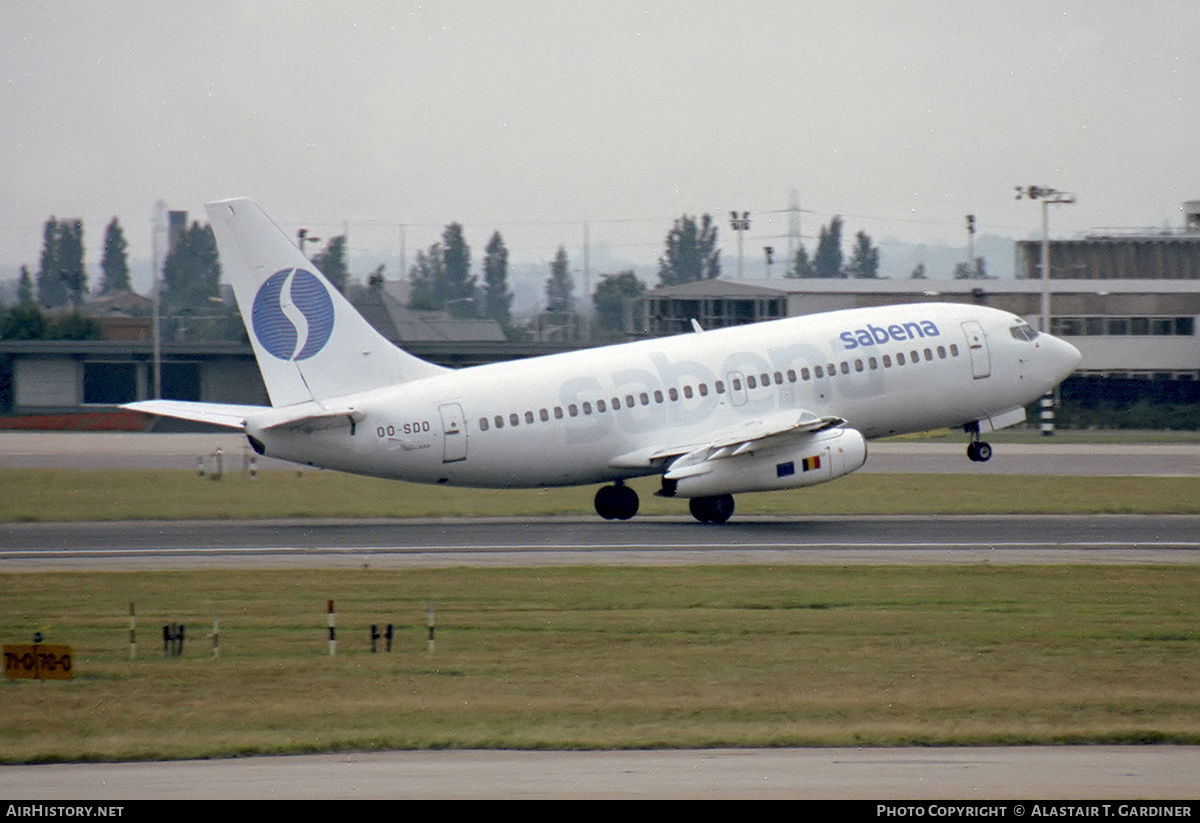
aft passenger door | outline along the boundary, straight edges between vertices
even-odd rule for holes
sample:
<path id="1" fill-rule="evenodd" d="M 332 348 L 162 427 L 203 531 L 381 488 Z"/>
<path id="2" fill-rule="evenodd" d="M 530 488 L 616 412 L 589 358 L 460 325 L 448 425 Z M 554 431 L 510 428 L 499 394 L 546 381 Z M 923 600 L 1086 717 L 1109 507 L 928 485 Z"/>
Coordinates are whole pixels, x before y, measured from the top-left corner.
<path id="1" fill-rule="evenodd" d="M 465 461 L 467 454 L 467 435 L 464 416 L 461 406 L 456 403 L 441 404 L 439 409 L 443 427 L 443 463 Z"/>
<path id="2" fill-rule="evenodd" d="M 990 355 L 982 325 L 976 321 L 966 321 L 961 324 L 966 336 L 974 379 L 986 378 L 990 376 Z"/>

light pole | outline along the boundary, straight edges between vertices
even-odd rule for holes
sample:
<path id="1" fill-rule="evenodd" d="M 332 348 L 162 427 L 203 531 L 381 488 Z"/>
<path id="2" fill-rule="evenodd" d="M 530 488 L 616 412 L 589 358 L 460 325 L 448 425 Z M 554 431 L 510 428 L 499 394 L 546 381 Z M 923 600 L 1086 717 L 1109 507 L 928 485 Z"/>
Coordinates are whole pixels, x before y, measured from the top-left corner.
<path id="1" fill-rule="evenodd" d="M 1016 188 L 1016 199 L 1042 200 L 1042 212 L 1041 269 L 1040 276 L 1041 283 L 1040 330 L 1044 333 L 1050 333 L 1050 292 L 1049 235 L 1048 216 L 1050 204 L 1070 204 L 1075 202 L 1074 194 L 1063 192 L 1048 187 L 1029 186 Z M 1054 392 L 1044 395 L 1040 402 L 1041 407 L 1039 428 L 1043 436 L 1051 436 L 1055 431 Z"/>
<path id="2" fill-rule="evenodd" d="M 750 226 L 749 211 L 744 211 L 739 214 L 737 211 L 730 211 L 730 224 L 732 229 L 737 232 L 738 244 L 738 280 L 742 279 L 743 271 L 743 232 L 749 230 Z"/>
<path id="3" fill-rule="evenodd" d="M 1016 187 L 1016 199 L 1042 200 L 1042 230 L 1040 272 L 1041 286 L 1040 331 L 1050 333 L 1050 305 L 1049 282 L 1050 277 L 1049 254 L 1049 235 L 1048 216 L 1050 204 L 1070 204 L 1075 202 L 1075 194 L 1063 192 L 1048 187 L 1029 186 L 1025 187 Z"/>

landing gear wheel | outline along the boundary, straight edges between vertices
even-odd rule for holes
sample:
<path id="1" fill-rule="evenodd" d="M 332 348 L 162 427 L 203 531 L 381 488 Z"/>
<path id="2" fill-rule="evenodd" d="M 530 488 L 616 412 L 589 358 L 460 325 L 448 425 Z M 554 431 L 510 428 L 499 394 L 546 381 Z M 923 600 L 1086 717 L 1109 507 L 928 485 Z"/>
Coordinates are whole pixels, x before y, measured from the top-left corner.
<path id="1" fill-rule="evenodd" d="M 699 521 L 704 523 L 721 524 L 727 521 L 732 515 L 734 511 L 734 499 L 730 494 L 714 496 L 690 498 L 689 503 L 689 508 L 692 515 Z"/>
<path id="2" fill-rule="evenodd" d="M 967 448 L 967 455 L 972 462 L 986 462 L 992 457 L 992 448 L 989 443 L 980 441 L 970 443 Z"/>
<path id="3" fill-rule="evenodd" d="M 595 510 L 602 518 L 610 520 L 628 520 L 637 514 L 639 507 L 639 500 L 636 492 L 622 484 L 618 484 L 601 487 L 597 492 L 594 499 Z"/>

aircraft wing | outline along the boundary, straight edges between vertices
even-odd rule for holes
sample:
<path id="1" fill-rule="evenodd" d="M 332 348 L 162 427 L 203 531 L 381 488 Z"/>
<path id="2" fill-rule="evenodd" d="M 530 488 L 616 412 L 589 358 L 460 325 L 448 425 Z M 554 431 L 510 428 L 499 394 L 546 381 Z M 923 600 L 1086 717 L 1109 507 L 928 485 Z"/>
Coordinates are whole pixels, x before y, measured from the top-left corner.
<path id="1" fill-rule="evenodd" d="M 818 417 L 810 413 L 789 411 L 775 413 L 761 418 L 749 420 L 714 432 L 702 441 L 641 449 L 621 455 L 609 463 L 615 468 L 647 468 L 670 458 L 677 458 L 672 464 L 673 470 L 707 461 L 754 451 L 768 445 L 775 445 L 781 440 L 844 425 L 846 421 L 833 416 Z"/>

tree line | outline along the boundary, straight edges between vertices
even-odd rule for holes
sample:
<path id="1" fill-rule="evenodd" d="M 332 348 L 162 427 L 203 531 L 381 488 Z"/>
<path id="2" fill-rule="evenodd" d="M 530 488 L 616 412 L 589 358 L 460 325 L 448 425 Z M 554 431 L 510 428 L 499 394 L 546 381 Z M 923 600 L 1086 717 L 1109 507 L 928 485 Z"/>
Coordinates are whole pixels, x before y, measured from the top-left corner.
<path id="1" fill-rule="evenodd" d="M 110 295 L 131 290 L 128 245 L 118 218 L 112 218 L 105 231 L 100 278 L 94 293 L 89 289 L 85 267 L 82 221 L 49 218 L 44 225 L 42 252 L 36 278 L 22 265 L 18 290 L 19 317 L 0 325 L 0 337 L 51 332 L 58 321 L 35 319 L 42 312 L 74 316 L 89 297 Z M 411 288 L 409 306 L 417 310 L 444 311 L 459 319 L 493 319 L 511 336 L 521 336 L 530 330 L 515 327 L 512 311 L 513 294 L 508 287 L 509 253 L 500 231 L 493 232 L 485 248 L 480 275 L 472 273 L 471 251 L 460 223 L 446 224 L 439 240 L 420 252 L 407 274 Z M 236 308 L 220 304 L 220 263 L 211 226 L 195 221 L 176 230 L 169 253 L 162 265 L 159 296 L 164 317 L 182 318 L 194 337 L 201 320 L 236 321 Z M 717 225 L 709 213 L 697 217 L 684 214 L 672 223 L 658 261 L 658 287 L 720 277 L 722 264 Z M 879 277 L 879 250 L 865 232 L 858 232 L 848 258 L 842 254 L 843 219 L 837 215 L 821 231 L 812 258 L 801 244 L 787 270 L 787 277 Z M 550 264 L 544 287 L 545 307 L 533 324 L 542 337 L 577 337 L 580 312 L 566 249 L 560 245 Z M 603 277 L 591 297 L 597 336 L 616 337 L 626 328 L 627 305 L 648 287 L 630 270 Z M 350 283 L 345 236 L 335 236 L 310 259 L 339 290 L 345 291 Z M 384 282 L 382 265 L 367 276 L 367 288 L 380 287 Z M 93 334 L 82 320 L 60 334 Z M 224 337 L 235 324 L 219 322 L 212 326 Z"/>

